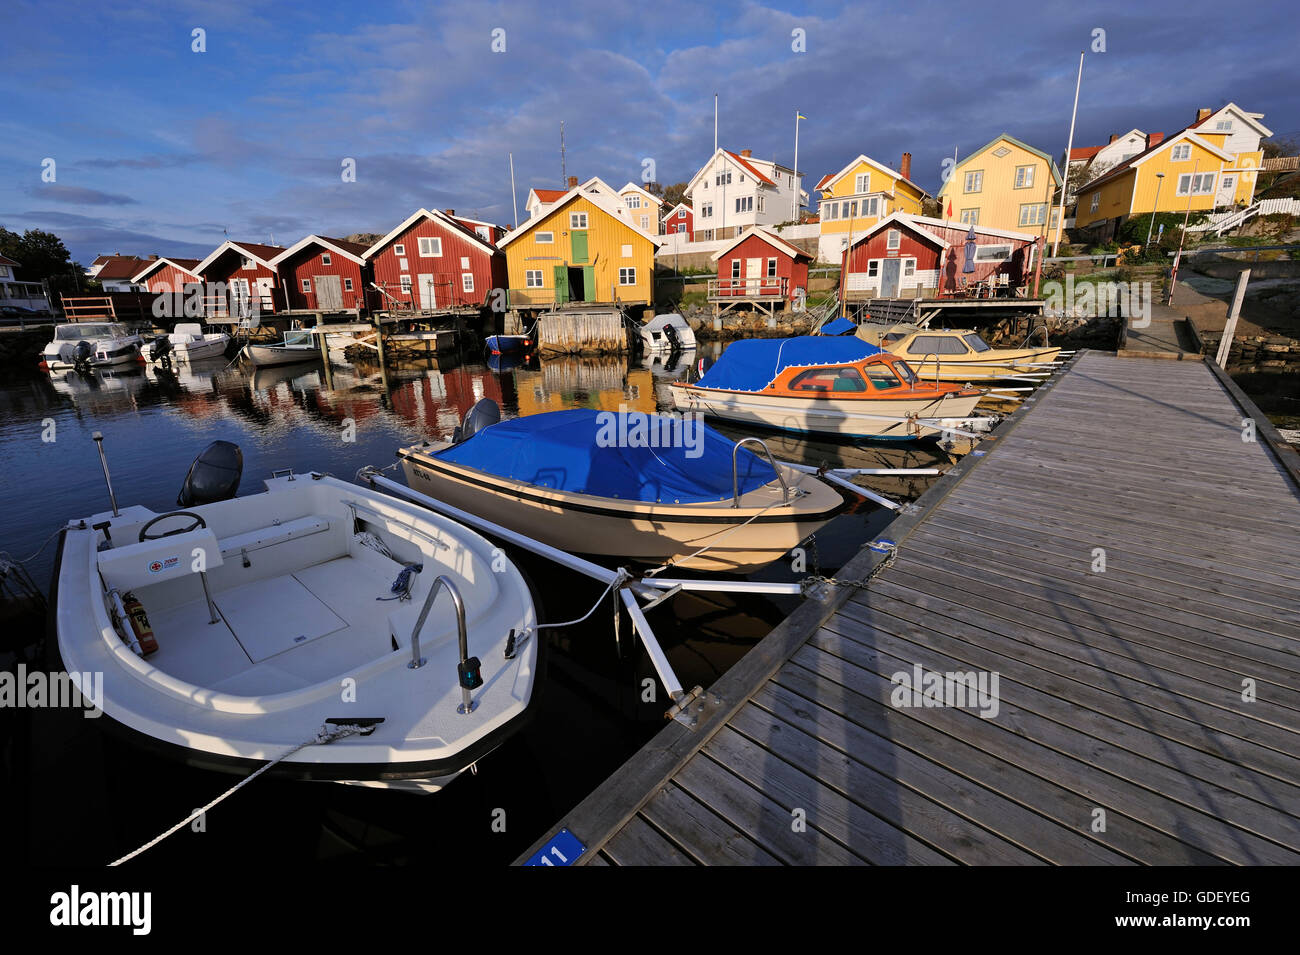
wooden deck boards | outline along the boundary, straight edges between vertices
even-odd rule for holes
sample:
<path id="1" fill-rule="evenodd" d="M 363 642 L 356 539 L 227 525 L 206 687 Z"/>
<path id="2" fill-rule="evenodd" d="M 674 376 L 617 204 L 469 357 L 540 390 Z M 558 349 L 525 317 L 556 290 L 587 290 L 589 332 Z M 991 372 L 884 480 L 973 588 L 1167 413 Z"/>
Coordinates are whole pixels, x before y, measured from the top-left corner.
<path id="1" fill-rule="evenodd" d="M 711 689 L 711 712 L 694 731 L 675 722 L 561 822 L 589 846 L 585 864 L 1300 864 L 1300 500 L 1293 463 L 1264 440 L 1242 441 L 1249 412 L 1231 385 L 1204 363 L 1125 359 L 1087 352 L 1027 402 L 1010 422 L 922 498 L 920 513 L 897 518 L 885 534 L 899 541 L 899 558 L 865 589 L 806 604 Z M 997 675 L 996 707 L 899 706 L 895 675 L 923 671 Z M 860 555 L 844 573 L 863 575 L 873 560 Z M 1094 567 L 1095 548 L 1105 548 L 1105 571 Z"/>

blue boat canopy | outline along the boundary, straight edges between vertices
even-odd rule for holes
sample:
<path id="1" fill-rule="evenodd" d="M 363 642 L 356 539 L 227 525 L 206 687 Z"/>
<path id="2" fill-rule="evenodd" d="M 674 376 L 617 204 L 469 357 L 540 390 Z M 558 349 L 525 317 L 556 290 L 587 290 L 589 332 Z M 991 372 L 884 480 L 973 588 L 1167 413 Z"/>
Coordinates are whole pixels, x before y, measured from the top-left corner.
<path id="1" fill-rule="evenodd" d="M 883 350 L 851 336 L 816 335 L 776 339 L 743 339 L 732 343 L 697 383 L 698 387 L 740 391 L 759 391 L 767 387 L 785 368 L 823 366 L 849 363 L 879 353 Z"/>
<path id="2" fill-rule="evenodd" d="M 853 321 L 844 316 L 840 316 L 822 326 L 818 333 L 824 336 L 839 336 L 855 332 L 857 327 Z"/>
<path id="3" fill-rule="evenodd" d="M 571 409 L 501 421 L 434 455 L 440 460 L 544 488 L 629 501 L 675 504 L 715 502 L 732 499 L 732 442 L 695 417 Z M 768 461 L 741 447 L 736 457 L 740 492 L 744 494 L 777 479 Z"/>

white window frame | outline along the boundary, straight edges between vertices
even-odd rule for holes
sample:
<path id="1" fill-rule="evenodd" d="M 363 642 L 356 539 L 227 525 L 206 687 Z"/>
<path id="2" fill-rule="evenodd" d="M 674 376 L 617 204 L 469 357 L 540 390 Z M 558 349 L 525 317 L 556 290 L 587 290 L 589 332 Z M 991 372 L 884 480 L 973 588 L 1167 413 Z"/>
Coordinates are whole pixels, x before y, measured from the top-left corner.
<path id="1" fill-rule="evenodd" d="M 879 196 L 873 196 L 861 199 L 861 216 L 865 218 L 879 217 Z"/>
<path id="2" fill-rule="evenodd" d="M 979 208 L 968 208 L 960 211 L 959 222 L 964 225 L 979 225 Z"/>
<path id="3" fill-rule="evenodd" d="M 1170 154 L 1170 159 L 1175 162 L 1188 161 L 1191 159 L 1191 144 L 1186 142 L 1176 143 L 1171 149 Z"/>
<path id="4" fill-rule="evenodd" d="M 753 196 L 740 196 L 735 199 L 736 204 L 735 213 L 740 214 L 753 211 Z"/>
<path id="5" fill-rule="evenodd" d="M 777 257 L 768 257 L 766 263 L 765 278 L 773 278 L 777 277 Z"/>
<path id="6" fill-rule="evenodd" d="M 977 194 L 982 192 L 983 170 L 972 170 L 964 173 L 963 186 L 963 194 Z"/>
<path id="7" fill-rule="evenodd" d="M 427 257 L 442 257 L 441 237 L 418 237 L 418 256 L 422 258 Z M 426 249 L 434 250 L 426 252 Z"/>
<path id="8" fill-rule="evenodd" d="M 395 256 L 402 257 L 406 255 L 404 243 L 395 243 L 393 249 Z"/>
<path id="9" fill-rule="evenodd" d="M 636 277 L 636 267 L 619 267 L 619 286 L 633 286 L 637 284 Z"/>
<path id="10" fill-rule="evenodd" d="M 1216 131 L 1224 132 L 1232 130 L 1232 122 L 1229 118 L 1228 120 L 1220 120 L 1216 121 Z"/>
<path id="11" fill-rule="evenodd" d="M 870 173 L 861 173 L 855 175 L 854 186 L 854 193 L 861 194 L 867 192 L 870 185 Z"/>
<path id="12" fill-rule="evenodd" d="M 256 270 L 256 264 L 252 258 L 244 256 L 246 257 L 241 257 L 241 270 Z"/>
<path id="13" fill-rule="evenodd" d="M 407 295 L 410 295 L 412 291 L 412 277 L 408 274 L 404 274 L 399 277 L 399 285 L 401 292 Z"/>
<path id="14" fill-rule="evenodd" d="M 701 210 L 701 217 L 707 219 L 712 218 L 713 212 L 713 206 L 712 202 L 702 203 Z"/>
<path id="15" fill-rule="evenodd" d="M 887 251 L 894 251 L 900 249 L 901 245 L 901 230 L 895 229 L 891 229 L 887 231 Z"/>
<path id="16" fill-rule="evenodd" d="M 648 216 L 640 216 L 640 225 L 643 230 L 648 230 Z"/>
<path id="17" fill-rule="evenodd" d="M 1217 174 L 1213 172 L 1192 174 L 1183 174 L 1179 176 L 1176 196 L 1188 196 L 1190 191 L 1190 196 L 1200 196 L 1213 194 L 1216 190 L 1215 185 Z"/>
<path id="18" fill-rule="evenodd" d="M 462 270 L 467 270 L 471 268 L 469 256 L 461 256 L 460 259 L 460 266 Z"/>
<path id="19" fill-rule="evenodd" d="M 915 257 L 902 258 L 902 277 L 915 277 L 917 260 Z"/>
<path id="20" fill-rule="evenodd" d="M 554 240 L 554 233 L 551 231 L 539 231 L 535 233 L 535 242 L 538 244 L 553 244 Z"/>
<path id="21" fill-rule="evenodd" d="M 525 288 L 543 288 L 543 270 L 538 270 L 525 270 Z"/>
<path id="22" fill-rule="evenodd" d="M 975 253 L 975 262 L 1002 262 L 1009 261 L 1012 255 L 1012 244 L 985 245 L 977 246 Z"/>
<path id="23" fill-rule="evenodd" d="M 867 278 L 879 278 L 881 259 L 869 259 L 867 265 Z"/>
<path id="24" fill-rule="evenodd" d="M 584 212 L 570 212 L 570 226 L 571 230 L 583 230 L 588 229 L 588 213 Z"/>
<path id="25" fill-rule="evenodd" d="M 633 209 L 639 209 L 641 206 L 641 197 L 636 194 L 625 197 L 625 200 L 628 208 Z"/>
<path id="26" fill-rule="evenodd" d="M 1039 226 L 1046 223 L 1046 203 L 1027 203 L 1020 206 L 1019 221 L 1019 226 Z"/>
<path id="27" fill-rule="evenodd" d="M 474 277 L 472 272 L 466 272 L 461 275 L 462 281 L 462 290 L 466 293 L 474 293 Z"/>
<path id="28" fill-rule="evenodd" d="M 1098 211 L 1100 202 L 1101 193 L 1099 191 L 1093 193 L 1090 203 L 1090 213 L 1094 213 Z"/>
<path id="29" fill-rule="evenodd" d="M 302 292 L 305 294 L 309 294 L 311 291 L 311 280 L 308 278 L 304 278 L 301 280 L 302 286 Z"/>
<path id="30" fill-rule="evenodd" d="M 344 290 L 350 292 L 354 291 L 353 282 L 352 278 L 346 276 L 343 281 L 344 281 Z"/>
<path id="31" fill-rule="evenodd" d="M 731 279 L 734 281 L 741 279 L 741 263 L 739 258 L 733 258 L 731 261 Z"/>
<path id="32" fill-rule="evenodd" d="M 825 208 L 823 218 L 827 221 L 834 221 L 838 219 L 838 203 L 836 202 L 825 203 Z"/>
<path id="33" fill-rule="evenodd" d="M 327 266 L 332 264 L 330 253 L 324 251 L 321 255 L 321 265 Z"/>
<path id="34" fill-rule="evenodd" d="M 1014 188 L 1019 189 L 1033 188 L 1034 180 L 1035 166 L 1031 165 L 1016 166 Z"/>

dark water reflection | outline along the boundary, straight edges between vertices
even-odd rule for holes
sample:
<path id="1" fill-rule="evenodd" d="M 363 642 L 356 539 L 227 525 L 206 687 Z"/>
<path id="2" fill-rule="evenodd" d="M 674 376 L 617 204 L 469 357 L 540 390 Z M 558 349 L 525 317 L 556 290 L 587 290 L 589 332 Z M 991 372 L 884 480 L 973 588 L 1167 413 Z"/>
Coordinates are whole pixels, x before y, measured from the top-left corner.
<path id="1" fill-rule="evenodd" d="M 168 369 L 142 367 L 94 373 L 25 374 L 9 371 L 0 391 L 0 550 L 20 558 L 33 554 L 63 520 L 109 506 L 90 433 L 103 432 L 118 501 L 169 510 L 190 462 L 210 441 L 224 439 L 240 444 L 246 458 L 241 493 L 256 493 L 272 469 L 321 470 L 349 480 L 362 465 L 390 465 L 397 447 L 425 437 L 447 436 L 476 401 L 489 396 L 511 417 L 567 408 L 669 410 L 667 383 L 685 372 L 686 362 L 657 359 L 562 359 L 501 368 L 475 356 L 404 361 L 386 370 L 365 361 L 324 367 L 320 361 L 248 372 L 221 359 Z M 624 619 L 616 641 L 612 612 L 601 611 L 584 626 L 552 632 L 552 650 L 535 720 L 526 730 L 438 796 L 419 797 L 334 786 L 261 780 L 213 812 L 204 835 L 183 831 L 149 853 L 148 863 L 246 863 L 250 855 L 305 860 L 507 863 L 660 728 L 665 701 L 644 702 L 638 689 L 653 671 Z M 28 820 L 32 861 L 101 863 L 132 849 L 230 785 L 230 778 L 156 762 L 105 738 L 74 713 L 3 711 L 9 815 Z M 682 684 L 708 686 L 791 610 L 793 600 L 707 595 L 678 597 L 652 612 L 651 620 Z M 945 467 L 951 458 L 935 446 L 854 445 L 767 434 L 777 456 L 808 463 L 855 467 Z M 526 555 L 515 556 L 541 593 L 543 619 L 570 619 L 585 613 L 601 589 Z M 888 520 L 876 505 L 859 504 L 817 535 L 821 571 L 834 571 Z M 880 479 L 871 486 L 893 496 L 916 496 L 930 478 Z M 52 543 L 27 565 L 40 584 L 48 583 L 54 556 Z M 759 576 L 793 581 L 804 575 L 779 561 Z M 506 811 L 506 832 L 491 829 L 495 809 Z M 121 812 L 123 806 L 148 806 L 147 813 Z M 748 432 L 719 428 L 737 439 Z"/>

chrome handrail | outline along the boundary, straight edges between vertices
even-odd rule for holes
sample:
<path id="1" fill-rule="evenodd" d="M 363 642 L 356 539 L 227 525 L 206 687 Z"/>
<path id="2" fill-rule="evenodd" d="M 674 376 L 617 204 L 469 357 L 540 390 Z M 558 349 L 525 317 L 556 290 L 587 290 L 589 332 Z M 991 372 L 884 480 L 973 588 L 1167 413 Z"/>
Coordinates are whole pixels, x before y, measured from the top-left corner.
<path id="1" fill-rule="evenodd" d="M 422 629 L 437 595 L 442 587 L 447 590 L 453 601 L 457 620 L 458 646 L 461 665 L 469 660 L 465 607 L 463 599 L 458 589 L 449 577 L 440 574 L 434 581 L 425 600 L 411 636 L 412 660 L 407 665 L 409 669 L 418 669 L 428 662 L 419 654 L 419 634 Z M 469 713 L 473 708 L 471 690 L 462 686 L 463 705 L 457 712 Z"/>
<path id="2" fill-rule="evenodd" d="M 938 383 L 940 379 L 940 362 L 938 353 L 928 353 L 923 356 L 920 364 L 916 372 L 918 380 L 924 381 L 924 370 L 926 362 L 933 357 L 936 369 L 934 381 Z"/>
<path id="3" fill-rule="evenodd" d="M 742 439 L 733 446 L 732 462 L 733 478 L 733 508 L 738 508 L 739 502 L 737 455 L 741 446 L 749 442 L 755 442 L 762 448 L 780 483 L 783 493 L 783 503 L 788 503 L 790 493 L 789 488 L 766 443 L 757 437 L 750 436 Z"/>

